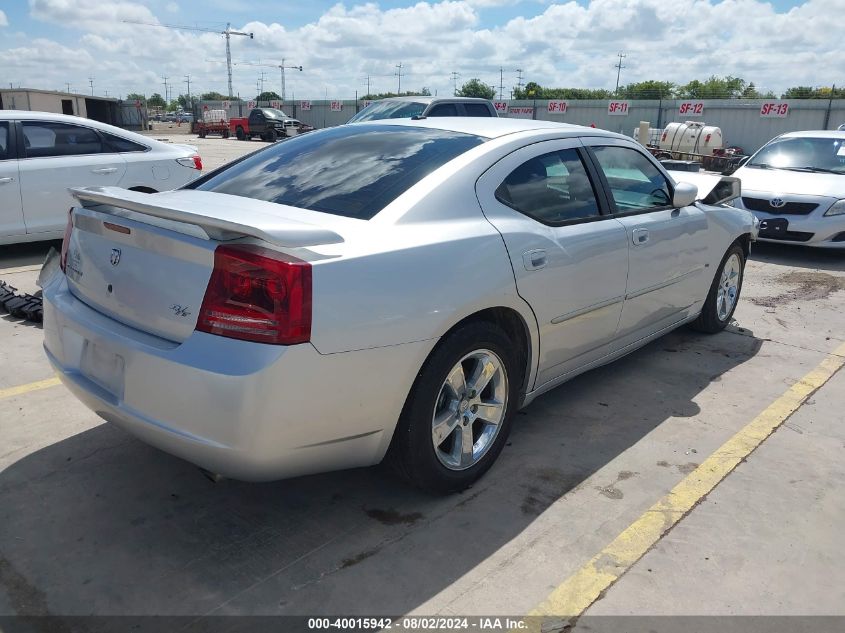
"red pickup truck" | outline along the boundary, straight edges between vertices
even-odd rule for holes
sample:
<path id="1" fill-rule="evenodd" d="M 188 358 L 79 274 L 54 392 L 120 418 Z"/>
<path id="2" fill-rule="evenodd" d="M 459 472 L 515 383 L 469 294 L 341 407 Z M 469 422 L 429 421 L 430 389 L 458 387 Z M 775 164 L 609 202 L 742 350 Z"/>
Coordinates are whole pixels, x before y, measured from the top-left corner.
<path id="1" fill-rule="evenodd" d="M 289 137 L 313 130 L 314 128 L 289 117 L 280 110 L 272 108 L 256 108 L 251 110 L 248 117 L 229 119 L 229 130 L 240 140 L 250 140 L 256 136 L 266 141 L 273 142 L 280 138 Z"/>

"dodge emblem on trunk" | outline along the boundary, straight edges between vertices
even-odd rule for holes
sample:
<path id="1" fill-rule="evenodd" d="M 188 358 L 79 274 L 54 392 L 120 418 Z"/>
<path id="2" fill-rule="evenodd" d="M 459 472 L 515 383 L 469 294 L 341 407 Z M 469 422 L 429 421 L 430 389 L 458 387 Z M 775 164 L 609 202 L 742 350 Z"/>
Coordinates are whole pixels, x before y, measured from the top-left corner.
<path id="1" fill-rule="evenodd" d="M 112 266 L 116 266 L 119 264 L 121 257 L 121 250 L 114 247 L 111 251 L 110 262 Z"/>

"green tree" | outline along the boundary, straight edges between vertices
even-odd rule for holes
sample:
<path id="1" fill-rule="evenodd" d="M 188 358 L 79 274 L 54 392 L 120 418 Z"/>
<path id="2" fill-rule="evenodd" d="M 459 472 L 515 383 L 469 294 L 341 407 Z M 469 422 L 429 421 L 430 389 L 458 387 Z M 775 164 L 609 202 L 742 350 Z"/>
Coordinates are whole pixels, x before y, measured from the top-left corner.
<path id="1" fill-rule="evenodd" d="M 145 95 L 137 93 L 130 93 L 126 95 L 125 100 L 130 101 L 141 101 L 142 105 L 146 100 Z"/>
<path id="2" fill-rule="evenodd" d="M 180 104 L 178 100 L 174 99 L 168 104 L 166 110 L 169 112 L 174 112 L 180 109 Z"/>
<path id="3" fill-rule="evenodd" d="M 676 88 L 675 84 L 671 82 L 665 82 L 654 80 L 647 80 L 647 81 L 632 83 L 620 89 L 620 97 L 633 100 L 638 99 L 667 99 L 672 97 Z"/>
<path id="4" fill-rule="evenodd" d="M 197 98 L 192 96 L 190 98 L 188 94 L 183 94 L 178 96 L 176 100 L 180 106 L 184 109 L 189 110 L 193 108 L 193 101 Z"/>
<path id="5" fill-rule="evenodd" d="M 150 107 L 154 107 L 163 108 L 166 104 L 164 98 L 158 93 L 153 93 L 147 100 L 147 105 Z"/>
<path id="6" fill-rule="evenodd" d="M 783 93 L 781 98 L 790 99 L 838 99 L 845 98 L 845 88 L 821 87 L 798 86 L 789 88 Z"/>
<path id="7" fill-rule="evenodd" d="M 281 96 L 272 91 L 266 91 L 261 93 L 256 97 L 255 101 L 262 101 L 281 100 Z"/>
<path id="8" fill-rule="evenodd" d="M 205 92 L 200 95 L 200 99 L 204 101 L 240 101 L 239 97 L 234 97 L 231 95 L 227 96 L 218 92 Z"/>
<path id="9" fill-rule="evenodd" d="M 678 88 L 676 96 L 683 99 L 717 99 L 740 98 L 747 86 L 747 82 L 740 78 L 729 76 L 722 78 L 714 75 L 705 81 L 694 80 Z"/>
<path id="10" fill-rule="evenodd" d="M 480 81 L 478 78 L 472 78 L 464 84 L 458 91 L 457 96 L 470 97 L 476 97 L 488 99 L 493 99 L 496 93 L 494 89 Z"/>
<path id="11" fill-rule="evenodd" d="M 376 100 L 393 97 L 402 96 L 430 96 L 430 90 L 424 86 L 420 91 L 409 91 L 400 93 L 390 92 L 367 94 L 360 97 L 361 100 Z"/>

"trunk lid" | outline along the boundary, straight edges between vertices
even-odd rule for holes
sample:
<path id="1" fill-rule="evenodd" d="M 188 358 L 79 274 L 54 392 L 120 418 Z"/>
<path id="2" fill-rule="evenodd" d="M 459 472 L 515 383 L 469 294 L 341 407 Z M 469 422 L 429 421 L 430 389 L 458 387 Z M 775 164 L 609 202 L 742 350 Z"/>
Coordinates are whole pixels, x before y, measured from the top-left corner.
<path id="1" fill-rule="evenodd" d="M 304 221 L 314 212 L 236 196 L 187 190 L 154 194 L 145 194 L 112 187 L 97 187 L 71 190 L 83 206 L 73 208 L 74 226 L 69 242 L 66 273 L 70 291 L 83 302 L 114 319 L 143 331 L 173 341 L 182 342 L 192 334 L 214 264 L 214 251 L 221 242 L 246 237 L 258 238 L 273 246 L 291 248 L 344 242 L 335 231 Z"/>

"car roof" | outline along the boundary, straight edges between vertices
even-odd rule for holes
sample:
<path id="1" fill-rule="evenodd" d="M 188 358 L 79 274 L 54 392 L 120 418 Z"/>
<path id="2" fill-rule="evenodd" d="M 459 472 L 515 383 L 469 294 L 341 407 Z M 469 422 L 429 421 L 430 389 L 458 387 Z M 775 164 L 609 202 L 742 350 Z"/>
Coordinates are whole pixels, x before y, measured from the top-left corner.
<path id="1" fill-rule="evenodd" d="M 544 132 L 558 130 L 566 136 L 605 136 L 615 138 L 627 138 L 615 133 L 600 129 L 570 124 L 540 120 L 488 117 L 433 117 L 429 118 L 373 120 L 349 124 L 358 126 L 375 125 L 389 125 L 438 129 L 484 137 L 492 139 L 515 133 L 533 131 Z"/>
<path id="2" fill-rule="evenodd" d="M 406 96 L 388 97 L 374 101 L 374 103 L 385 101 L 400 101 L 424 103 L 429 104 L 437 102 L 473 102 L 490 103 L 490 100 L 482 98 L 451 96 L 453 97 L 442 97 L 418 95 L 420 96 Z"/>
<path id="3" fill-rule="evenodd" d="M 782 134 L 779 138 L 824 138 L 845 139 L 845 131 L 829 130 L 807 130 L 803 131 L 795 131 Z"/>

